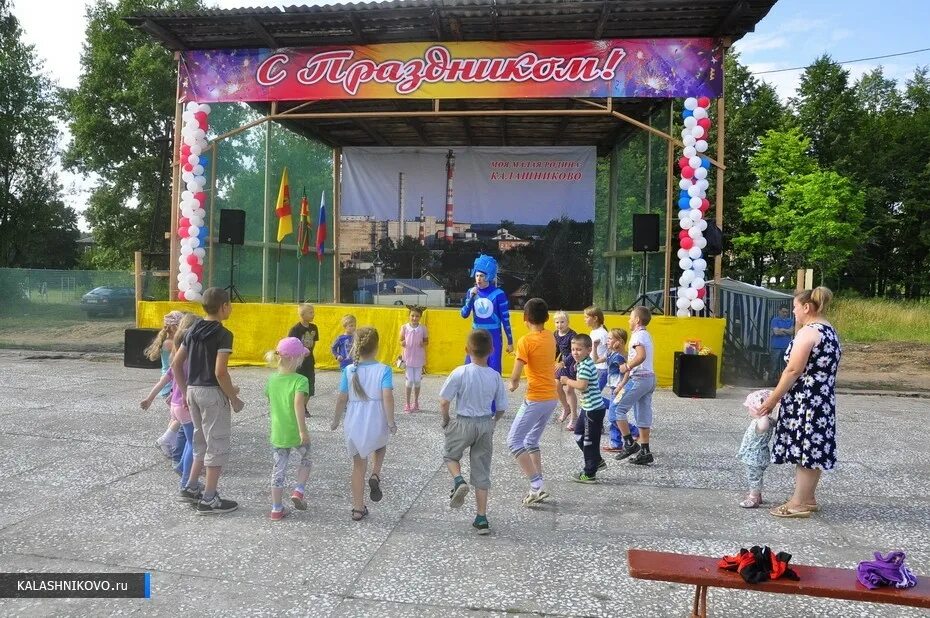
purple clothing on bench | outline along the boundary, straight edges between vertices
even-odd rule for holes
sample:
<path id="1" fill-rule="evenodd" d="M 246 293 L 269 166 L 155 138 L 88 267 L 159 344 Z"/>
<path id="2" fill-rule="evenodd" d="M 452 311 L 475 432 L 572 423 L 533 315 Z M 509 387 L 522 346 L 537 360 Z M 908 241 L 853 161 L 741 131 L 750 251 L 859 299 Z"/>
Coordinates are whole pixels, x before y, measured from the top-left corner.
<path id="1" fill-rule="evenodd" d="M 857 578 L 860 583 L 870 589 L 893 585 L 897 588 L 909 588 L 916 585 L 917 579 L 911 571 L 904 563 L 905 553 L 901 551 L 894 551 L 883 557 L 880 552 L 875 552 L 875 561 L 863 561 L 858 564 L 857 571 Z"/>

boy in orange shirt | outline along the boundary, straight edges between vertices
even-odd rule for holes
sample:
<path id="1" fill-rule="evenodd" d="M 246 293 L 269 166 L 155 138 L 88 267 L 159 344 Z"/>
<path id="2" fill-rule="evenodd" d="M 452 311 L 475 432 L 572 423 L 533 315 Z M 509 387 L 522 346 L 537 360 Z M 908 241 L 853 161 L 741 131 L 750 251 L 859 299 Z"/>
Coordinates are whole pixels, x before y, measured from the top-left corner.
<path id="1" fill-rule="evenodd" d="M 524 307 L 524 320 L 530 332 L 518 341 L 516 349 L 516 358 L 510 382 L 510 392 L 516 390 L 525 367 L 527 376 L 527 388 L 524 401 L 515 418 L 508 435 L 508 445 L 519 466 L 530 481 L 530 490 L 522 502 L 526 507 L 543 501 L 551 495 L 544 490 L 539 442 L 543 432 L 553 413 L 558 401 L 554 375 L 556 352 L 555 338 L 551 332 L 545 330 L 544 326 L 548 319 L 548 307 L 544 300 L 536 297 L 527 301 Z"/>

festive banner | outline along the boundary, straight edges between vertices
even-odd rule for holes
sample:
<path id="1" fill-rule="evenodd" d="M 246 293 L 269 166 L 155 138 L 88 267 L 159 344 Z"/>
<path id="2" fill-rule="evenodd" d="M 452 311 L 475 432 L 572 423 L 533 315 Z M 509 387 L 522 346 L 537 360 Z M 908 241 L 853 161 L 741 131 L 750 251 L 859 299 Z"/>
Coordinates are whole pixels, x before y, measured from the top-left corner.
<path id="1" fill-rule="evenodd" d="M 675 39 L 620 39 L 585 41 L 456 42 L 444 43 L 419 42 L 358 46 L 270 49 L 191 50 L 181 53 L 182 99 L 217 102 L 343 99 L 444 98 L 492 98 L 633 97 L 666 98 L 692 96 L 718 97 L 722 91 L 722 48 L 718 40 L 709 38 L 683 38 Z"/>
<path id="2" fill-rule="evenodd" d="M 427 225 L 424 236 L 434 236 L 440 227 L 444 233 L 456 233 L 450 227 L 458 227 L 463 234 L 468 224 L 498 224 L 503 218 L 522 224 L 546 226 L 551 220 L 565 217 L 578 221 L 594 220 L 596 148 L 583 147 L 522 148 L 486 147 L 427 148 L 349 147 L 343 149 L 343 195 L 340 215 L 348 217 L 367 217 L 377 221 L 406 221 L 405 234 L 415 236 L 419 233 L 417 220 L 421 214 L 430 221 L 437 221 L 437 228 Z"/>

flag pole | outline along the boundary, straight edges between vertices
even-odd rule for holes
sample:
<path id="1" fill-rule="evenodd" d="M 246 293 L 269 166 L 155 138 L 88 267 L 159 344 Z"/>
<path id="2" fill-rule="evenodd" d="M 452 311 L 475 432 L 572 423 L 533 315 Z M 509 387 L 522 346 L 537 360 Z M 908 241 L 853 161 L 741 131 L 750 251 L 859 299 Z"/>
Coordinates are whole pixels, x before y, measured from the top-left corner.
<path id="1" fill-rule="evenodd" d="M 321 267 L 322 261 L 318 259 L 318 265 L 317 288 L 317 301 L 318 303 L 322 302 L 321 295 L 321 284 L 320 280 L 321 276 Z"/>
<path id="2" fill-rule="evenodd" d="M 278 302 L 279 280 L 282 243 L 280 240 L 278 243 L 277 257 L 276 264 L 276 272 L 274 294 L 274 302 L 277 303 Z"/>

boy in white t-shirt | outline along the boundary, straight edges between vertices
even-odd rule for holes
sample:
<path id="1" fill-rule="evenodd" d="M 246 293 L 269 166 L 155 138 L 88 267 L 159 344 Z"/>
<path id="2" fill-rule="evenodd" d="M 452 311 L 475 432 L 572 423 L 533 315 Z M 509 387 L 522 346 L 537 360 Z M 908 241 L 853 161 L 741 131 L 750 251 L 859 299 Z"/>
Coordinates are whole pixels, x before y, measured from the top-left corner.
<path id="1" fill-rule="evenodd" d="M 656 387 L 656 379 L 653 367 L 653 342 L 646 328 L 651 319 L 651 314 L 646 307 L 638 306 L 632 310 L 629 321 L 630 332 L 628 361 L 620 366 L 621 372 L 627 374 L 626 384 L 615 411 L 616 423 L 622 436 L 623 442 L 622 450 L 614 457 L 619 461 L 629 457 L 632 464 L 643 465 L 650 464 L 655 460 L 650 450 L 649 440 L 653 417 L 652 396 Z M 639 429 L 639 439 L 634 442 L 627 416 L 629 410 L 633 410 L 633 421 Z"/>

